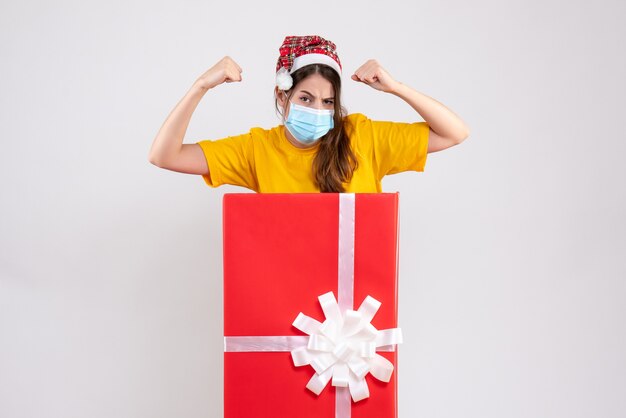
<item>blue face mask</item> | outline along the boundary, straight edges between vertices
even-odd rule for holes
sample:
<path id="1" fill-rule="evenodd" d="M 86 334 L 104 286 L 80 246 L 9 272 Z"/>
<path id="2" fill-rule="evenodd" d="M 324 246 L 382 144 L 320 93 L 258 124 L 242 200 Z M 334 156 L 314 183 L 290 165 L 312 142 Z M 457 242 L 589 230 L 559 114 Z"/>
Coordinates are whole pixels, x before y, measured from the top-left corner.
<path id="1" fill-rule="evenodd" d="M 334 119 L 333 121 L 334 110 L 316 109 L 298 105 L 290 102 L 290 109 L 285 125 L 294 138 L 305 145 L 310 145 L 316 142 L 330 130 L 334 127 Z"/>

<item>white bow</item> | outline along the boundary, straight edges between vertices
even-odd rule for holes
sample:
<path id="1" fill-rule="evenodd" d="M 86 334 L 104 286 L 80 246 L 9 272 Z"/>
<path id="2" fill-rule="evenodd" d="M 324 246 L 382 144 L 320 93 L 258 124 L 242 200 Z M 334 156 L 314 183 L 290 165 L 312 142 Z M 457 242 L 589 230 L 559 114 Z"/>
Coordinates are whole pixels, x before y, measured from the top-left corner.
<path id="1" fill-rule="evenodd" d="M 332 291 L 317 297 L 327 320 L 322 323 L 300 312 L 293 323 L 295 327 L 309 336 L 307 345 L 290 351 L 295 366 L 311 365 L 316 372 L 309 381 L 306 387 L 318 396 L 332 378 L 332 386 L 349 387 L 352 399 L 355 403 L 370 396 L 365 376 L 369 373 L 380 381 L 389 382 L 394 368 L 393 364 L 384 357 L 376 353 L 377 348 L 402 343 L 401 328 L 378 330 L 370 323 L 382 303 L 368 295 L 357 311 L 347 309 L 343 316 Z"/>

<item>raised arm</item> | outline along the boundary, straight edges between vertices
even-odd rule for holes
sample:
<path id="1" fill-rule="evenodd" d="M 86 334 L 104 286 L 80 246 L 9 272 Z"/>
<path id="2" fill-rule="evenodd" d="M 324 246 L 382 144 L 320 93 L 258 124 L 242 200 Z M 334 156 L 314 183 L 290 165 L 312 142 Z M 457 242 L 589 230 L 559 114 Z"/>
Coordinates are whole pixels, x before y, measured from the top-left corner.
<path id="1" fill-rule="evenodd" d="M 436 100 L 413 89 L 404 84 L 393 79 L 380 65 L 376 60 L 371 59 L 358 68 L 352 76 L 353 80 L 365 83 L 375 89 L 396 95 L 409 104 L 430 126 L 429 135 L 428 152 L 436 152 L 461 143 L 469 136 L 469 129 L 463 121 L 449 109 Z"/>
<path id="2" fill-rule="evenodd" d="M 202 150 L 198 144 L 182 144 L 183 140 L 192 115 L 201 99 L 207 91 L 225 82 L 241 81 L 242 68 L 231 58 L 226 56 L 217 63 L 196 80 L 192 86 L 171 112 L 163 124 L 154 140 L 148 156 L 149 162 L 161 168 L 184 173 L 195 174 L 209 174 L 209 170 Z"/>

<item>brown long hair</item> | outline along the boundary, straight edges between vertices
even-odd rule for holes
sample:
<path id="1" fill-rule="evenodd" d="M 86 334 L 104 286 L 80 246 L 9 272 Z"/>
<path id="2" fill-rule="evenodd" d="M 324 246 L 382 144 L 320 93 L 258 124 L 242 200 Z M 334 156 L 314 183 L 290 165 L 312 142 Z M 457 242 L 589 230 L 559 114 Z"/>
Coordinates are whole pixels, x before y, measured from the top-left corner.
<path id="1" fill-rule="evenodd" d="M 322 64 L 311 64 L 303 67 L 291 74 L 293 81 L 292 89 L 286 91 L 287 95 L 287 102 L 290 100 L 299 82 L 312 74 L 319 74 L 332 84 L 335 96 L 334 103 L 334 127 L 320 139 L 319 147 L 312 165 L 315 181 L 321 192 L 345 192 L 342 182 L 349 182 L 358 166 L 357 159 L 350 146 L 349 138 L 344 128 L 343 118 L 347 113 L 346 109 L 341 105 L 340 97 L 341 93 L 341 80 L 339 74 L 329 66 Z M 278 100 L 275 99 L 276 110 L 284 116 L 284 108 L 282 113 L 278 106 Z"/>

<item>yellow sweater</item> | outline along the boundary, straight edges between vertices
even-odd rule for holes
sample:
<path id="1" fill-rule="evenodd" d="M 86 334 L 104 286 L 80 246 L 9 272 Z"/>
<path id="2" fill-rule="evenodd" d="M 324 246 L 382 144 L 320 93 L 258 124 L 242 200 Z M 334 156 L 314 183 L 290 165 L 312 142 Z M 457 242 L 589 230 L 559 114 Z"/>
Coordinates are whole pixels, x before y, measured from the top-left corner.
<path id="1" fill-rule="evenodd" d="M 297 193 L 318 192 L 320 188 L 316 187 L 311 167 L 318 146 L 307 149 L 299 149 L 289 142 L 284 133 L 284 124 L 270 129 L 254 127 L 247 133 L 216 140 L 204 140 L 197 142 L 204 151 L 210 174 L 203 176 L 205 183 L 212 187 L 227 184 L 241 186 L 260 193 Z M 374 121 L 359 113 L 345 116 L 344 125 L 358 162 L 358 167 L 350 181 L 344 184 L 347 193 L 369 193 L 382 192 L 381 179 L 386 175 L 407 171 L 424 171 L 427 155 L 429 125 L 425 122 L 406 123 L 379 121 Z"/>

